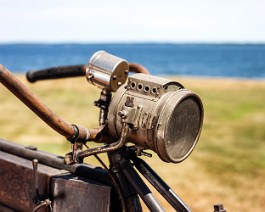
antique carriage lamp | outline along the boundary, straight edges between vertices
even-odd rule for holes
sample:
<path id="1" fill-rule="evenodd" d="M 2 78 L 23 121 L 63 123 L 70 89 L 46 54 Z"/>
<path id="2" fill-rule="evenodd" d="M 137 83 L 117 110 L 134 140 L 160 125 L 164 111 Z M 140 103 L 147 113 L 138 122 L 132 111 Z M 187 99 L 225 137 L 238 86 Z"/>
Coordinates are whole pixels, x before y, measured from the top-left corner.
<path id="1" fill-rule="evenodd" d="M 82 65 L 52 68 L 35 72 L 28 72 L 27 76 L 30 83 L 39 80 L 81 76 L 86 76 L 88 82 L 102 89 L 100 99 L 94 103 L 100 108 L 99 127 L 91 129 L 65 122 L 45 105 L 42 101 L 4 67 L 0 64 L 0 82 L 5 86 L 46 123 L 57 132 L 66 137 L 72 144 L 72 152 L 65 155 L 64 162 L 70 164 L 81 161 L 87 156 L 108 152 L 110 164 L 110 169 L 117 177 L 118 182 L 113 178 L 114 185 L 120 182 L 122 186 L 115 186 L 119 192 L 122 201 L 122 208 L 126 209 L 125 197 L 130 196 L 132 187 L 141 197 L 151 211 L 159 211 L 163 210 L 141 178 L 134 169 L 133 164 L 139 171 L 177 211 L 191 211 L 186 205 L 156 173 L 141 159 L 136 156 L 147 150 L 155 151 L 162 161 L 176 163 L 181 162 L 189 156 L 194 148 L 199 138 L 203 122 L 203 107 L 200 97 L 196 94 L 186 89 L 176 81 L 141 73 L 128 76 L 132 70 L 136 72 L 146 72 L 139 65 L 130 63 L 120 58 L 103 51 L 100 51 L 94 54 L 87 65 Z M 88 141 L 94 141 L 104 143 L 104 145 L 83 150 L 83 145 Z M 129 208 L 136 198 L 128 201 Z"/>
<path id="2" fill-rule="evenodd" d="M 150 149 L 157 153 L 160 158 L 166 162 L 179 163 L 188 157 L 194 148 L 199 138 L 203 122 L 203 106 L 200 97 L 196 94 L 184 88 L 180 83 L 163 78 L 140 73 L 128 76 L 129 68 L 129 64 L 123 59 L 114 56 L 104 51 L 99 51 L 92 56 L 86 70 L 86 76 L 88 81 L 108 92 L 115 92 L 108 104 L 108 111 L 102 123 L 106 124 L 111 138 L 116 139 L 121 139 L 125 122 L 129 127 L 126 134 L 126 142 L 132 142 L 138 150 Z M 110 151 L 109 147 L 106 146 L 106 151 Z M 80 157 L 86 156 L 81 154 Z"/>
<path id="3" fill-rule="evenodd" d="M 102 89 L 100 99 L 94 103 L 100 108 L 99 123 L 101 127 L 93 129 L 87 129 L 80 126 L 68 124 L 59 117 L 44 104 L 4 67 L 0 65 L 0 82 L 4 85 L 54 130 L 63 135 L 75 146 L 72 153 L 74 161 L 80 161 L 84 158 L 95 154 L 117 150 L 125 145 L 129 142 L 134 144 L 138 154 L 144 150 L 149 149 L 157 153 L 163 161 L 177 163 L 182 161 L 188 157 L 194 148 L 199 138 L 203 122 L 203 106 L 201 100 L 198 95 L 186 89 L 179 83 L 175 81 L 163 78 L 141 73 L 129 75 L 132 70 L 146 73 L 146 70 L 139 68 L 140 66 L 136 64 L 132 64 L 120 58 L 103 51 L 99 51 L 94 54 L 87 65 L 52 68 L 35 72 L 28 72 L 27 77 L 30 82 L 34 82 L 38 80 L 61 78 L 86 75 L 87 81 Z M 87 141 L 93 141 L 105 143 L 101 146 L 82 150 L 82 144 Z M 112 92 L 115 94 L 111 97 Z"/>

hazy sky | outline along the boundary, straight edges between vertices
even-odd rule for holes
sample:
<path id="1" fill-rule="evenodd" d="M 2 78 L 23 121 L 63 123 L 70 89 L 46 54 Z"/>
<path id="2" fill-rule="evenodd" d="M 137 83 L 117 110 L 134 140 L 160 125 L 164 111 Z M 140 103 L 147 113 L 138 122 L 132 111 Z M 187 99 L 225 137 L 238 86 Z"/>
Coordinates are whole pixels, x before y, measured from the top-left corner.
<path id="1" fill-rule="evenodd" d="M 41 0 L 0 0 L 0 30 L 0 43 L 13 42 L 128 42 L 228 42 L 265 42 L 265 0 L 162 0 L 158 1 L 154 0 L 135 0 L 131 1 L 119 0 Z"/>

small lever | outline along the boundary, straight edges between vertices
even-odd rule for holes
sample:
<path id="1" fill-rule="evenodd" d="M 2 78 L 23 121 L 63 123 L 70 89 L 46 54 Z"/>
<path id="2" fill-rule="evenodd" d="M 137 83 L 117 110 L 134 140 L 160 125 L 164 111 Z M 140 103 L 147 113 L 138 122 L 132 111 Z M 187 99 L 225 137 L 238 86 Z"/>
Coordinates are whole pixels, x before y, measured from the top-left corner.
<path id="1" fill-rule="evenodd" d="M 39 189 L 38 184 L 39 186 L 38 173 L 38 159 L 33 159 L 32 161 L 33 169 L 33 173 L 34 183 L 35 193 L 36 191 L 34 198 L 33 197 L 33 202 L 37 205 L 33 210 L 34 212 L 39 210 L 42 206 L 50 207 L 50 211 L 52 211 L 52 203 L 47 196 L 48 195 L 40 195 L 39 193 Z"/>
<path id="2" fill-rule="evenodd" d="M 34 185 L 34 189 L 35 187 L 36 194 L 35 198 L 38 198 L 39 196 L 38 180 L 38 161 L 37 159 L 33 159 L 32 161 L 33 169 Z"/>

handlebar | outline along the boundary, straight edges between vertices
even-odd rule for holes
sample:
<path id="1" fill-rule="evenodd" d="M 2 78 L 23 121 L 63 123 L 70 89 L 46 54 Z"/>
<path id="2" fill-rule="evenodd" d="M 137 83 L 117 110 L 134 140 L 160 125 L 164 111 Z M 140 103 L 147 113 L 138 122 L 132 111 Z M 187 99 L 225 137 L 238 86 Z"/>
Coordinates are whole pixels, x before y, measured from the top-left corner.
<path id="1" fill-rule="evenodd" d="M 45 69 L 34 71 L 28 71 L 26 74 L 27 80 L 30 82 L 35 82 L 40 80 L 53 79 L 63 78 L 74 77 L 85 76 L 86 74 L 86 66 L 84 65 L 74 65 L 70 66 L 64 66 L 56 67 Z"/>
<path id="2" fill-rule="evenodd" d="M 73 142 L 77 140 L 84 141 L 88 140 L 88 139 L 92 140 L 96 138 L 101 129 L 94 129 L 90 130 L 86 128 L 74 125 L 68 124 L 57 115 L 42 102 L 38 96 L 33 93 L 22 83 L 13 75 L 10 71 L 0 64 L 0 82 L 18 98 L 49 126 L 57 132 L 62 135 L 66 137 L 69 141 Z"/>
<path id="3" fill-rule="evenodd" d="M 73 65 L 71 66 L 62 66 L 45 69 L 38 70 L 32 71 L 28 71 L 26 74 L 27 80 L 32 83 L 40 80 L 55 79 L 63 78 L 74 77 L 86 76 L 87 65 Z M 139 64 L 135 63 L 129 63 L 129 72 L 142 73 L 146 74 L 150 74 L 148 70 L 146 68 Z"/>
<path id="4" fill-rule="evenodd" d="M 40 118 L 48 125 L 57 132 L 62 135 L 66 137 L 66 139 L 72 142 L 76 140 L 94 140 L 98 139 L 99 135 L 102 130 L 101 128 L 88 129 L 83 127 L 69 124 L 63 120 L 44 104 L 37 95 L 34 94 L 7 69 L 0 64 L 0 82 L 18 98 Z M 54 79 L 72 77 L 86 76 L 87 65 L 73 65 L 71 66 L 63 66 L 35 71 L 29 71 L 27 74 L 27 79 L 31 82 L 35 82 L 39 80 Z M 149 72 L 146 68 L 141 65 L 134 63 L 129 63 L 129 71 L 132 72 L 149 74 Z"/>

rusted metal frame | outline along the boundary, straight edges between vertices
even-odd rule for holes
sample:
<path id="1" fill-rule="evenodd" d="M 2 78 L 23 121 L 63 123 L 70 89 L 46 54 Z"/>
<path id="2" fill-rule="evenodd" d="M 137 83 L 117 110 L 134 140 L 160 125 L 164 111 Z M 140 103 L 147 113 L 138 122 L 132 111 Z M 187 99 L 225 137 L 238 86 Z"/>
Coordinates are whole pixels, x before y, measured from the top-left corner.
<path id="1" fill-rule="evenodd" d="M 96 138 L 96 137 L 100 130 L 93 129 L 89 130 L 86 128 L 80 126 L 72 125 L 67 123 L 58 116 L 42 102 L 38 96 L 33 93 L 21 82 L 13 75 L 10 71 L 0 64 L 0 82 L 18 98 L 38 116 L 47 124 L 53 129 L 60 134 L 66 137 L 69 141 L 83 140 L 85 141 L 91 138 Z"/>
<path id="2" fill-rule="evenodd" d="M 71 174 L 65 170 L 55 169 L 39 162 L 39 167 L 37 173 L 36 173 L 39 178 L 39 183 L 38 185 L 40 197 L 39 201 L 35 201 L 34 176 L 34 172 L 32 172 L 31 160 L 12 154 L 2 151 L 0 151 L 0 166 L 1 170 L 0 179 L 1 184 L 0 189 L 0 211 L 31 211 L 44 202 L 48 203 L 52 202 L 53 211 L 84 211 L 88 210 L 97 211 L 120 211 L 119 202 L 116 194 L 106 183 L 99 181 L 100 175 L 96 174 L 91 178 L 92 173 L 88 174 L 84 177 L 78 174 Z M 1 203 L 15 210 L 4 210 L 5 208 L 1 207 Z M 39 211 L 51 211 L 41 205 L 40 207 L 44 207 Z M 94 170 L 98 174 L 99 167 Z"/>
<path id="3" fill-rule="evenodd" d="M 147 179 L 150 183 L 170 204 L 176 211 L 183 212 L 189 212 L 191 211 L 187 205 L 182 201 L 178 195 L 174 193 L 174 192 L 161 178 L 145 161 L 137 157 L 134 151 L 129 151 L 128 154 L 129 159 L 133 161 L 133 163 L 138 171 Z"/>
<path id="4" fill-rule="evenodd" d="M 127 210 L 131 212 L 130 207 L 134 207 L 134 211 L 142 211 L 142 209 L 138 202 L 137 194 L 139 195 L 150 211 L 164 211 L 162 207 L 148 187 L 136 171 L 133 166 L 129 158 L 125 155 L 127 154 L 126 150 L 127 146 L 116 151 L 109 152 L 108 154 L 110 162 L 110 169 L 116 176 L 119 180 L 119 183 L 125 197 L 126 202 Z"/>
<path id="5" fill-rule="evenodd" d="M 121 162 L 124 158 L 124 147 L 121 149 L 107 153 L 110 165 L 109 172 L 113 174 L 116 180 L 118 185 L 115 188 L 120 190 L 119 196 L 121 200 L 122 204 L 122 207 L 123 211 L 129 211 L 142 212 L 142 207 L 139 199 L 138 194 L 133 187 L 128 181 L 122 171 L 122 169 L 125 167 L 121 166 Z"/>
<path id="6" fill-rule="evenodd" d="M 78 164 L 68 165 L 63 163 L 63 158 L 53 154 L 42 151 L 37 150 L 33 148 L 29 147 L 28 148 L 10 141 L 4 140 L 0 138 L 0 151 L 1 151 L 21 157 L 30 160 L 37 159 L 39 163 L 52 167 L 63 170 L 66 170 L 74 174 L 97 181 L 101 182 L 108 185 L 112 185 L 111 180 L 105 170 L 98 167 L 95 167 L 91 165 L 82 164 Z"/>
<path id="7" fill-rule="evenodd" d="M 102 166 L 107 172 L 113 183 L 115 189 L 118 195 L 119 199 L 121 203 L 121 208 L 123 212 L 126 212 L 126 203 L 125 198 L 122 192 L 122 190 L 117 177 L 115 176 L 114 172 L 111 171 L 101 159 L 98 155 L 95 154 L 94 156 Z M 110 162 L 111 164 L 111 161 Z"/>

